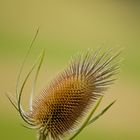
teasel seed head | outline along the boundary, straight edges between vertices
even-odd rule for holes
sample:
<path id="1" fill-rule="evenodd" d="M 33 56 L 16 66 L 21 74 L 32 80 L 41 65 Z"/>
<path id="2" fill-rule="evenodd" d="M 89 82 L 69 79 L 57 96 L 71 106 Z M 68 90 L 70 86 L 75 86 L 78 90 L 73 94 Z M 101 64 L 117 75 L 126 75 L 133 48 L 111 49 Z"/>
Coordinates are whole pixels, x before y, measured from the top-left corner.
<path id="1" fill-rule="evenodd" d="M 79 54 L 64 71 L 57 76 L 48 87 L 43 90 L 33 103 L 33 110 L 29 113 L 29 117 L 33 120 L 35 126 L 38 126 L 38 130 L 41 135 L 45 137 L 49 135 L 55 140 L 59 140 L 73 129 L 74 129 L 79 122 L 82 117 L 86 114 L 90 107 L 98 98 L 104 94 L 104 92 L 110 84 L 112 84 L 115 79 L 112 77 L 118 72 L 118 68 L 117 58 L 119 53 L 112 55 L 112 50 L 109 50 L 103 53 L 100 49 L 94 53 L 91 50 L 84 54 Z"/>
<path id="2" fill-rule="evenodd" d="M 16 94 L 16 100 L 14 101 L 8 96 L 7 96 L 10 101 L 19 113 L 22 118 L 32 129 L 36 129 L 38 132 L 39 140 L 46 140 L 47 136 L 54 140 L 60 140 L 74 129 L 79 125 L 81 119 L 87 114 L 89 110 L 95 102 L 99 97 L 104 95 L 104 93 L 109 86 L 115 81 L 114 75 L 118 74 L 119 68 L 119 59 L 120 52 L 115 52 L 115 50 L 111 49 L 103 51 L 102 49 L 98 49 L 98 50 L 94 52 L 90 50 L 85 53 L 81 53 L 74 57 L 69 65 L 45 88 L 41 92 L 39 96 L 33 101 L 33 94 L 31 94 L 30 101 L 30 108 L 28 112 L 25 112 L 21 104 L 22 93 L 26 83 L 30 75 L 39 62 L 34 82 L 33 91 L 34 94 L 34 89 L 40 68 L 42 64 L 44 57 L 44 51 L 38 59 L 34 64 L 29 72 L 25 78 L 19 92 L 17 87 Z M 18 80 L 19 82 L 20 77 L 26 57 L 21 68 Z M 104 111 L 105 112 L 114 102 L 108 106 Z M 32 48 L 30 46 L 27 56 Z M 36 34 L 37 36 L 38 30 Z"/>

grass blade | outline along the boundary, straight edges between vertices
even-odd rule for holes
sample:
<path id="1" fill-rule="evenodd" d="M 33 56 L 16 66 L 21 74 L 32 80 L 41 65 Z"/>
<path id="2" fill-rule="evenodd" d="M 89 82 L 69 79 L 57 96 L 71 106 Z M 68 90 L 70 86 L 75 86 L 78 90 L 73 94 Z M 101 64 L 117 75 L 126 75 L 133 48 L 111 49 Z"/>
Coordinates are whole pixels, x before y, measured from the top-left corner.
<path id="1" fill-rule="evenodd" d="M 16 98 L 18 99 L 19 94 L 18 89 L 19 89 L 19 85 L 21 74 L 23 70 L 23 68 L 27 59 L 27 57 L 28 57 L 34 43 L 37 37 L 39 30 L 39 28 L 38 28 L 32 41 L 27 52 L 23 61 L 21 65 L 17 79 L 16 88 Z"/>
<path id="2" fill-rule="evenodd" d="M 14 107 L 17 111 L 19 111 L 17 105 L 16 101 L 12 99 L 11 98 L 8 93 L 5 93 L 6 96 L 10 102 Z"/>
<path id="3" fill-rule="evenodd" d="M 87 126 L 93 123 L 98 119 L 106 112 L 107 112 L 112 105 L 116 102 L 116 100 L 112 102 L 104 109 L 103 109 L 101 113 L 100 113 L 92 119 L 87 123 Z"/>
<path id="4" fill-rule="evenodd" d="M 29 77 L 34 69 L 38 62 L 43 56 L 43 54 L 41 54 L 37 60 L 35 62 L 28 73 L 24 80 L 19 93 L 18 100 L 18 107 L 20 115 L 25 122 L 29 124 L 29 122 L 27 121 L 25 113 L 23 109 L 22 110 L 21 101 L 22 93 L 26 83 Z M 31 124 L 30 123 L 30 125 L 31 125 Z"/>
<path id="5" fill-rule="evenodd" d="M 43 50 L 43 51 L 40 62 L 39 63 L 35 76 L 35 78 L 33 84 L 32 91 L 30 97 L 30 103 L 29 105 L 30 107 L 31 112 L 32 110 L 33 96 L 35 93 L 35 89 L 37 81 L 38 76 L 43 62 L 45 55 L 45 50 Z"/>

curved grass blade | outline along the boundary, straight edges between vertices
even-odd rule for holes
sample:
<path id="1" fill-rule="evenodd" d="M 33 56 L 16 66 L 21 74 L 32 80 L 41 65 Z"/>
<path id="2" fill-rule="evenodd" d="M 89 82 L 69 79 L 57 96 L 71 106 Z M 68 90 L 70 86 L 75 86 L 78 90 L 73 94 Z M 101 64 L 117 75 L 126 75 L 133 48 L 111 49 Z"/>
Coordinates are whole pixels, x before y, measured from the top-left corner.
<path id="1" fill-rule="evenodd" d="M 30 97 L 30 101 L 29 105 L 30 107 L 30 111 L 32 111 L 33 95 L 35 94 L 35 89 L 37 81 L 38 76 L 43 62 L 45 55 L 45 50 L 43 50 L 42 56 L 40 61 L 36 72 L 35 77 L 33 84 L 32 91 Z"/>
<path id="2" fill-rule="evenodd" d="M 34 43 L 37 37 L 39 32 L 39 28 L 38 28 L 32 41 L 27 52 L 25 57 L 21 65 L 17 79 L 16 88 L 16 97 L 18 100 L 19 92 L 18 91 L 19 85 L 21 74 L 23 70 L 23 68 L 28 57 Z"/>
<path id="3" fill-rule="evenodd" d="M 6 96 L 10 102 L 19 113 L 19 109 L 18 109 L 16 101 L 12 99 L 11 98 L 8 93 L 5 93 Z"/>
<path id="4" fill-rule="evenodd" d="M 18 107 L 20 115 L 25 122 L 31 125 L 33 124 L 29 123 L 27 119 L 26 120 L 26 115 L 23 109 L 22 110 L 21 101 L 22 93 L 26 83 L 29 77 L 37 64 L 39 60 L 43 57 L 44 53 L 45 52 L 43 52 L 36 61 L 31 68 L 26 77 L 25 80 L 24 80 L 19 93 L 18 102 Z"/>
<path id="5" fill-rule="evenodd" d="M 100 113 L 92 119 L 87 123 L 87 126 L 93 123 L 98 119 L 106 112 L 107 112 L 116 101 L 116 100 L 112 102 L 108 105 L 108 106 L 101 111 L 101 113 Z"/>
<path id="6" fill-rule="evenodd" d="M 89 121 L 93 115 L 100 104 L 102 100 L 103 96 L 101 96 L 101 97 L 94 108 L 93 109 L 83 124 L 72 137 L 69 138 L 69 140 L 73 140 L 82 130 L 86 127 Z"/>

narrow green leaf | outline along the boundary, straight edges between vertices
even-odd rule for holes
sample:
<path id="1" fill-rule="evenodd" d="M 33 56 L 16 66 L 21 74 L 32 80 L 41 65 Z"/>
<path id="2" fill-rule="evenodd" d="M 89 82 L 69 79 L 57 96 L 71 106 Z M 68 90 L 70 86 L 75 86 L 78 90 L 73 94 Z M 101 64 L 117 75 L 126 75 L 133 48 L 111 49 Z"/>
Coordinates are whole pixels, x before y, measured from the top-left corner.
<path id="1" fill-rule="evenodd" d="M 41 59 L 37 68 L 36 75 L 35 73 L 35 78 L 33 84 L 32 91 L 30 97 L 30 110 L 32 110 L 33 94 L 34 95 L 35 94 L 35 90 L 38 76 L 43 62 L 45 54 L 45 50 L 44 49 L 42 54 Z"/>
<path id="2" fill-rule="evenodd" d="M 38 63 L 39 60 L 43 57 L 44 53 L 42 53 L 35 62 L 28 73 L 24 80 L 20 90 L 19 92 L 18 101 L 18 107 L 20 115 L 25 122 L 29 124 L 29 121 L 28 123 L 26 117 L 25 113 L 22 108 L 21 103 L 21 99 L 23 90 L 28 79 L 35 67 Z"/>
<path id="3" fill-rule="evenodd" d="M 83 124 L 76 132 L 73 136 L 69 138 L 69 140 L 73 140 L 82 130 L 86 127 L 89 121 L 93 115 L 100 104 L 102 100 L 103 96 L 101 96 L 101 97 L 94 108 L 93 109 Z"/>
<path id="4" fill-rule="evenodd" d="M 112 105 L 116 102 L 116 100 L 112 102 L 104 109 L 103 109 L 101 113 L 100 113 L 92 119 L 87 123 L 87 126 L 93 123 L 98 119 L 106 112 L 107 112 Z"/>
<path id="5" fill-rule="evenodd" d="M 16 88 L 16 97 L 18 101 L 19 92 L 18 90 L 19 88 L 19 86 L 21 74 L 23 70 L 25 63 L 28 57 L 34 43 L 37 37 L 39 30 L 39 28 L 38 28 L 32 41 L 27 52 L 23 61 L 21 65 L 17 79 Z"/>
<path id="6" fill-rule="evenodd" d="M 5 94 L 7 98 L 17 111 L 19 111 L 17 106 L 17 102 L 15 100 L 11 99 L 10 95 L 7 93 L 5 93 Z"/>

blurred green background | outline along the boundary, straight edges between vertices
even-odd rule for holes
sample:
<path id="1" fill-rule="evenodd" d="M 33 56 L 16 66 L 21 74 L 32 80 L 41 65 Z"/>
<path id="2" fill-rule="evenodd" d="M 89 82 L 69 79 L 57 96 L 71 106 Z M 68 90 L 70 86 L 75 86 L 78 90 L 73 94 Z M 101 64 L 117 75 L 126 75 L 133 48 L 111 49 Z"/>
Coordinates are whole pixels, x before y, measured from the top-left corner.
<path id="1" fill-rule="evenodd" d="M 125 49 L 122 55 L 124 59 L 121 65 L 121 71 L 119 78 L 111 88 L 110 88 L 105 96 L 104 100 L 98 111 L 99 111 L 116 98 L 118 100 L 109 111 L 99 120 L 92 126 L 85 129 L 77 139 L 78 140 L 92 139 L 99 140 L 139 140 L 140 138 L 140 68 L 140 2 L 135 0 L 127 0 L 129 1 L 121 0 L 108 0 L 104 1 L 96 0 L 73 0 L 69 1 L 65 0 L 6 0 L 0 0 L 0 139 L 4 140 L 15 139 L 25 140 L 26 139 L 34 140 L 36 136 L 34 131 L 29 130 L 21 126 L 22 122 L 21 118 L 18 116 L 16 111 L 7 100 L 4 94 L 7 90 L 15 94 L 16 79 L 19 67 L 25 55 L 29 45 L 36 31 L 37 27 L 40 27 L 39 35 L 36 41 L 26 65 L 25 70 L 22 75 L 24 77 L 26 72 L 42 48 L 46 48 L 46 56 L 43 68 L 40 74 L 37 88 L 37 92 L 48 83 L 56 73 L 65 67 L 71 57 L 78 52 L 87 50 L 89 48 L 97 49 L 101 46 L 109 48 L 112 47 L 117 47 Z M 27 104 L 27 98 L 29 94 L 31 83 L 29 82 L 24 93 L 26 94 L 22 104 Z"/>

